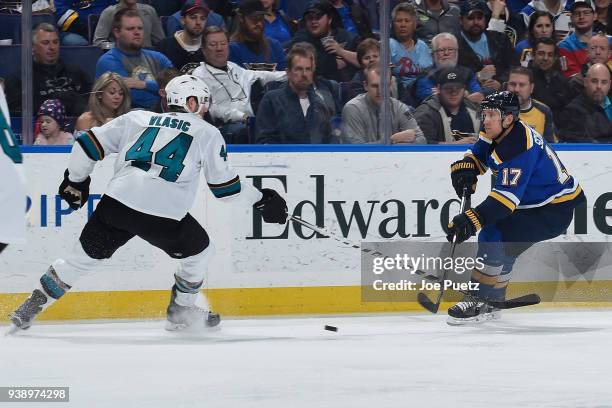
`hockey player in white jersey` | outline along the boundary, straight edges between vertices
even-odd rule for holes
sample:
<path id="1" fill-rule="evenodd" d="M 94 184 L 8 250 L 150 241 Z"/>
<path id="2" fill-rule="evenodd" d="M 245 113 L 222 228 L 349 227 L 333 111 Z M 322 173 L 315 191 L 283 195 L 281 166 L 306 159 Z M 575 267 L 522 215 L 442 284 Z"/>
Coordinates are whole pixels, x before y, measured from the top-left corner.
<path id="1" fill-rule="evenodd" d="M 96 163 L 111 153 L 118 153 L 114 174 L 103 197 L 81 233 L 80 238 L 67 258 L 53 262 L 30 297 L 9 317 L 16 328 L 27 329 L 35 316 L 66 293 L 78 278 L 90 272 L 133 237 L 138 236 L 167 253 L 170 257 L 180 260 L 167 312 L 166 330 L 178 330 L 193 326 L 216 326 L 221 318 L 207 308 L 200 308 L 197 304 L 206 304 L 200 291 L 211 252 L 209 238 L 205 230 L 188 212 L 192 206 L 199 183 L 199 174 L 202 169 L 210 189 L 217 198 L 227 201 L 238 199 L 260 211 L 265 222 L 285 224 L 287 216 L 286 202 L 274 190 L 266 189 L 259 190 L 248 184 L 242 184 L 236 172 L 228 163 L 225 143 L 219 131 L 201 118 L 209 106 L 210 96 L 208 88 L 201 79 L 186 74 L 171 80 L 166 87 L 167 101 L 170 112 L 160 114 L 144 111 L 129 112 L 100 127 L 94 128 L 76 140 L 59 194 L 76 210 L 88 202 L 90 175 Z"/>
<path id="2" fill-rule="evenodd" d="M 0 187 L 0 253 L 4 250 L 8 244 L 25 242 L 25 219 L 26 197 L 22 164 L 22 156 L 10 124 L 10 116 L 4 92 L 0 84 L 0 173 L 2 180 Z"/>

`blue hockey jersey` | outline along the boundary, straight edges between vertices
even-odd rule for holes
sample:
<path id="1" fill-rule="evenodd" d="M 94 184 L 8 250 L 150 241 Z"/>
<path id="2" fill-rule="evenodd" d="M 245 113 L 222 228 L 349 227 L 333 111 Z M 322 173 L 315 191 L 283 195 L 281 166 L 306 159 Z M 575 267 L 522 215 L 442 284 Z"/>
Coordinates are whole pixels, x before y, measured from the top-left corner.
<path id="1" fill-rule="evenodd" d="M 482 132 L 478 140 L 465 155 L 475 160 L 482 175 L 490 168 L 495 177 L 494 187 L 486 199 L 474 209 L 481 216 L 482 225 L 492 224 L 518 210 L 539 207 L 549 204 L 573 203 L 577 204 L 583 200 L 582 190 L 578 183 L 569 173 L 554 151 L 542 136 L 519 120 L 505 137 L 497 141 L 488 140 Z"/>

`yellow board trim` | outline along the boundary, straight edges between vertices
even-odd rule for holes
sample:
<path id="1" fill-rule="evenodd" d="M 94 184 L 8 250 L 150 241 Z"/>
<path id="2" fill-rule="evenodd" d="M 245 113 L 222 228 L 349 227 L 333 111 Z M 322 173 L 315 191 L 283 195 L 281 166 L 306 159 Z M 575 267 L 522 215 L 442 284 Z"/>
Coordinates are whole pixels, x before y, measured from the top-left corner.
<path id="1" fill-rule="evenodd" d="M 239 316 L 368 313 L 395 312 L 422 312 L 421 308 L 416 301 L 417 290 L 400 294 L 405 301 L 396 301 L 362 302 L 360 286 L 322 286 L 320 287 L 300 287 L 211 289 L 205 291 L 214 310 L 226 317 Z M 65 320 L 119 319 L 160 319 L 165 317 L 165 312 L 169 299 L 170 290 L 146 290 L 142 291 L 79 292 L 71 292 L 44 312 L 38 319 L 42 321 Z M 511 282 L 508 289 L 508 297 L 514 297 L 530 293 L 538 293 L 544 300 L 542 308 L 612 307 L 612 280 L 589 282 L 584 281 L 572 282 Z M 21 293 L 0 294 L 0 322 L 6 323 L 8 314 L 17 308 L 29 294 Z M 447 292 L 446 300 L 441 307 L 442 312 L 460 299 L 461 295 L 457 293 Z M 393 297 L 394 293 L 390 293 L 389 298 Z"/>
<path id="2" fill-rule="evenodd" d="M 510 200 L 504 196 L 496 192 L 492 191 L 489 195 L 491 197 L 495 199 L 507 207 L 512 211 L 516 210 L 516 205 Z"/>

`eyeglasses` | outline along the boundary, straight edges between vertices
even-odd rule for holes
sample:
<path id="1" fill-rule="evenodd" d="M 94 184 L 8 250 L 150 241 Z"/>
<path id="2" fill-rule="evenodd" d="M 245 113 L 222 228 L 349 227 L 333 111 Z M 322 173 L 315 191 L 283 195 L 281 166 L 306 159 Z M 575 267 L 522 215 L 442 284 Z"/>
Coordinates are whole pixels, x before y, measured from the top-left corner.
<path id="1" fill-rule="evenodd" d="M 459 48 L 449 47 L 447 48 L 440 48 L 432 51 L 435 53 L 438 54 L 451 54 L 457 51 L 458 49 Z"/>
<path id="2" fill-rule="evenodd" d="M 305 17 L 305 18 L 307 21 L 318 20 L 324 16 L 326 14 L 322 13 L 308 13 Z"/>
<path id="3" fill-rule="evenodd" d="M 580 17 L 585 16 L 589 16 L 593 14 L 593 10 L 587 9 L 585 9 L 581 11 L 576 11 L 572 12 L 572 16 Z"/>
<path id="4" fill-rule="evenodd" d="M 208 42 L 204 45 L 208 48 L 215 49 L 219 47 L 223 48 L 229 45 L 227 41 L 222 41 L 220 42 L 212 42 L 208 43 Z"/>
<path id="5" fill-rule="evenodd" d="M 462 92 L 465 88 L 464 86 L 456 84 L 445 84 L 441 86 L 441 90 L 454 94 L 460 92 Z"/>

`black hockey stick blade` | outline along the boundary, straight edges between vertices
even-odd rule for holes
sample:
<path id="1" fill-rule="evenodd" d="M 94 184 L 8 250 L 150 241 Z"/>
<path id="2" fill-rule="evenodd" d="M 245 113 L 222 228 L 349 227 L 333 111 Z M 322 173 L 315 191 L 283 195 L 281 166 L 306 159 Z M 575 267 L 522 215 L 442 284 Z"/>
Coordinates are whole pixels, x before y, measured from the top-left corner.
<path id="1" fill-rule="evenodd" d="M 509 309 L 528 306 L 539 304 L 541 301 L 540 296 L 534 293 L 529 294 L 515 298 L 502 301 L 493 301 L 487 300 L 486 303 L 494 307 L 501 309 Z"/>
<path id="2" fill-rule="evenodd" d="M 440 303 L 433 303 L 424 293 L 420 292 L 417 296 L 417 300 L 420 305 L 425 309 L 430 312 L 430 313 L 435 314 L 437 313 L 439 309 Z"/>

